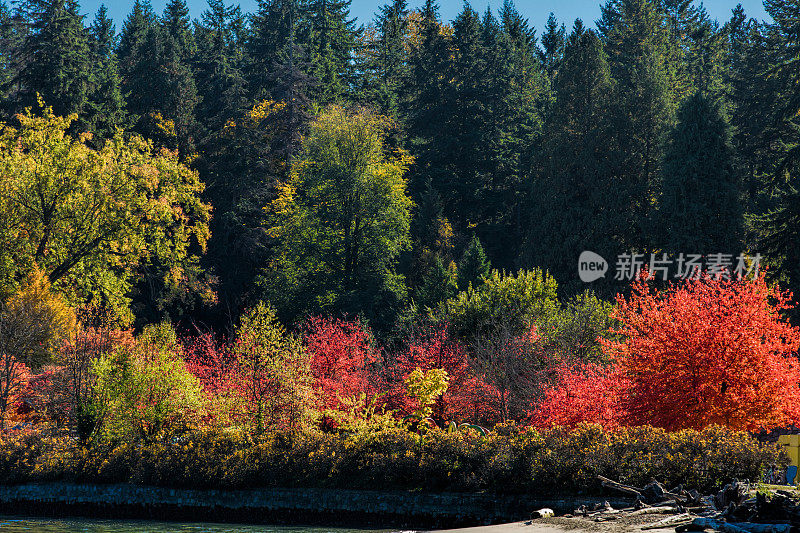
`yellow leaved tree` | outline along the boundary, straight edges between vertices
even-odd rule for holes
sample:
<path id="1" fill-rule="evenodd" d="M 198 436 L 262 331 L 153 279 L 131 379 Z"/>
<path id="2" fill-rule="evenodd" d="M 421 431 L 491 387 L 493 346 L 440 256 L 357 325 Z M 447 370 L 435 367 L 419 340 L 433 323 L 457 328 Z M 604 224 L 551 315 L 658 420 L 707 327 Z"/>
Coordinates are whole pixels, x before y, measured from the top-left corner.
<path id="1" fill-rule="evenodd" d="M 194 285 L 201 276 L 197 255 L 205 247 L 209 234 L 210 207 L 202 202 L 199 196 L 204 187 L 197 174 L 180 163 L 177 154 L 166 150 L 156 151 L 151 143 L 137 136 L 127 136 L 119 132 L 99 149 L 92 148 L 83 136 L 73 137 L 67 131 L 76 117 L 57 117 L 50 108 L 44 107 L 38 115 L 29 109 L 16 117 L 19 126 L 0 124 L 0 299 L 14 292 L 20 281 L 37 264 L 57 290 L 76 305 L 90 300 L 111 307 L 122 320 L 130 319 L 129 303 L 133 280 L 147 278 L 149 283 L 163 288 L 163 293 L 181 294 Z"/>

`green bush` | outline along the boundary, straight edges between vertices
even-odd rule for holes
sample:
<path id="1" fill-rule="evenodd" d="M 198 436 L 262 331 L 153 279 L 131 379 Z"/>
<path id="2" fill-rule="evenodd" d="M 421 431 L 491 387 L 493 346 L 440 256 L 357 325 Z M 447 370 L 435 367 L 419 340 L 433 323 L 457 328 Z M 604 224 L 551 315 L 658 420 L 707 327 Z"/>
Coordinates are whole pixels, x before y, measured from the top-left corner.
<path id="1" fill-rule="evenodd" d="M 776 445 L 761 445 L 746 433 L 714 427 L 701 431 L 688 430 L 672 433 L 649 427 L 636 427 L 609 432 L 590 424 L 571 430 L 557 428 L 541 432 L 505 424 L 484 437 L 474 432 L 428 432 L 424 437 L 399 429 L 345 436 L 315 432 L 272 432 L 259 436 L 229 431 L 201 431 L 142 445 L 104 443 L 87 449 L 65 434 L 53 436 L 34 434 L 0 436 L 0 484 L 31 481 L 128 482 L 165 486 L 211 488 L 284 487 L 318 487 L 364 489 L 447 491 L 483 491 L 551 496 L 560 494 L 600 492 L 597 474 L 639 486 L 655 478 L 672 487 L 679 484 L 704 490 L 714 489 L 735 478 L 760 480 L 765 469 L 785 462 Z"/>
<path id="2" fill-rule="evenodd" d="M 483 335 L 491 335 L 498 327 L 508 328 L 518 335 L 533 325 L 539 325 L 549 317 L 557 313 L 559 306 L 557 295 L 557 284 L 554 278 L 539 268 L 529 271 L 521 270 L 515 275 L 493 270 L 481 286 L 468 288 L 447 301 L 438 312 L 439 317 L 448 321 L 455 335 L 463 339 L 469 339 Z"/>

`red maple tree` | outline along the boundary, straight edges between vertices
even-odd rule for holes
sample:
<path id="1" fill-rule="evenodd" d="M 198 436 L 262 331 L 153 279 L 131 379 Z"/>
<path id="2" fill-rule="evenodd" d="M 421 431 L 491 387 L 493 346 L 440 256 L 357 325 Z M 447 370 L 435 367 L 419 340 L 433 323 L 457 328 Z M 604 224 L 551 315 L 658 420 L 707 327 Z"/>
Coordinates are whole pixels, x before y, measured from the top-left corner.
<path id="1" fill-rule="evenodd" d="M 449 379 L 448 387 L 445 393 L 437 398 L 433 408 L 432 418 L 440 425 L 451 420 L 475 422 L 484 420 L 487 407 L 486 398 L 489 393 L 487 385 L 475 376 L 465 349 L 459 342 L 451 338 L 447 324 L 423 327 L 412 334 L 405 349 L 395 355 L 395 362 L 386 370 L 385 377 L 388 405 L 391 409 L 397 409 L 402 413 L 412 413 L 417 407 L 416 402 L 407 396 L 403 380 L 418 367 L 424 372 L 434 369 L 443 369 L 447 372 Z"/>
<path id="2" fill-rule="evenodd" d="M 800 344 L 800 331 L 781 317 L 780 312 L 792 307 L 790 294 L 768 285 L 762 275 L 754 280 L 722 280 L 704 276 L 696 280 L 689 280 L 659 292 L 655 290 L 643 279 L 636 281 L 628 298 L 618 296 L 614 316 L 623 324 L 617 332 L 623 340 L 603 342 L 606 353 L 617 361 L 628 382 L 626 393 L 620 397 L 621 409 L 627 413 L 631 424 L 649 424 L 671 430 L 686 428 L 702 428 L 712 424 L 746 430 L 777 427 L 797 420 L 800 407 L 800 368 L 795 354 Z"/>

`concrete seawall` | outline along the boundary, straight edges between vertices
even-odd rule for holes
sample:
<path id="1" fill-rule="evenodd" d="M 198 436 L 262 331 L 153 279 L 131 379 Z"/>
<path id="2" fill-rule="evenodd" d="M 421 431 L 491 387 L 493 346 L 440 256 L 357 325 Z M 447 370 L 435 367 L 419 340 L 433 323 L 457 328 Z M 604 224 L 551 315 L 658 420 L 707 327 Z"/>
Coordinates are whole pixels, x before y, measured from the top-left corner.
<path id="1" fill-rule="evenodd" d="M 71 515 L 110 518 L 147 518 L 151 519 L 310 525 L 319 524 L 328 526 L 448 528 L 498 523 L 526 519 L 532 510 L 548 506 L 564 513 L 582 504 L 603 501 L 596 498 L 539 499 L 523 495 L 504 495 L 476 493 L 431 493 L 396 491 L 368 491 L 321 489 L 285 489 L 215 490 L 178 489 L 124 484 L 96 485 L 60 483 L 42 483 L 7 486 L 0 486 L 0 513 L 42 516 L 62 516 Z"/>

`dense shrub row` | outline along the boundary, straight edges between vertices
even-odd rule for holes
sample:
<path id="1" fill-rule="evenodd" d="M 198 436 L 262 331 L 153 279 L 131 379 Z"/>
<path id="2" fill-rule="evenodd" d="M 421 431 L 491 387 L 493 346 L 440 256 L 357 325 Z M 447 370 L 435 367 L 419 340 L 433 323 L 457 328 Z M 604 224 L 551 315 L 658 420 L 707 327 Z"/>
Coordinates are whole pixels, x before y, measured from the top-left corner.
<path id="1" fill-rule="evenodd" d="M 608 432 L 597 425 L 582 425 L 572 430 L 557 428 L 542 431 L 505 424 L 484 436 L 472 431 L 446 432 L 434 430 L 422 436 L 399 428 L 342 435 L 317 432 L 272 432 L 259 437 L 239 432 L 212 430 L 195 432 L 147 444 L 120 443 L 83 447 L 67 435 L 11 434 L 0 436 L 0 483 L 6 484 L 32 481 L 127 482 L 165 486 L 208 488 L 297 487 L 448 491 L 488 491 L 542 495 L 600 490 L 597 474 L 634 484 L 643 484 L 654 477 L 667 484 L 712 489 L 734 478 L 759 480 L 767 469 L 784 463 L 776 446 L 757 443 L 749 434 L 713 426 L 701 431 L 687 430 L 672 433 L 650 427 L 631 427 Z"/>

